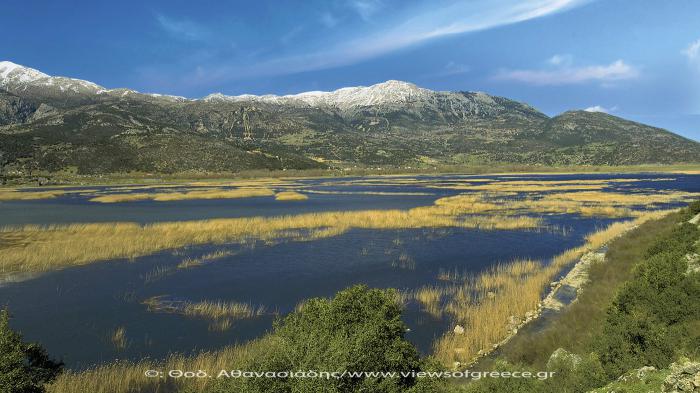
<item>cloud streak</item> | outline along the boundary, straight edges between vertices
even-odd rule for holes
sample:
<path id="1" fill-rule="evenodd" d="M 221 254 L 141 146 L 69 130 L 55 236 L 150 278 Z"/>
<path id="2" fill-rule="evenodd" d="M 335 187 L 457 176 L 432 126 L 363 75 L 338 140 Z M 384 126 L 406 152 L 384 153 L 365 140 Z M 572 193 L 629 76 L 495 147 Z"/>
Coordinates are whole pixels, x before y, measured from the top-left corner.
<path id="1" fill-rule="evenodd" d="M 163 30 L 176 38 L 193 41 L 205 39 L 208 35 L 208 33 L 205 28 L 189 20 L 182 20 L 174 19 L 160 14 L 155 16 L 158 24 Z"/>
<path id="2" fill-rule="evenodd" d="M 696 67 L 700 72 L 700 39 L 699 39 L 687 45 L 689 46 L 680 52 L 687 58 L 690 65 Z"/>
<path id="3" fill-rule="evenodd" d="M 190 81 L 198 84 L 252 77 L 283 75 L 334 68 L 358 63 L 396 51 L 448 36 L 479 31 L 539 18 L 576 7 L 592 0 L 533 0 L 529 1 L 509 0 L 480 0 L 467 2 L 455 1 L 441 7 L 432 4 L 418 8 L 411 9 L 403 14 L 413 16 L 399 18 L 394 21 L 387 19 L 381 24 L 385 28 L 368 30 L 352 38 L 326 44 L 329 49 L 274 58 L 255 64 L 229 64 L 207 67 L 206 80 Z M 352 2 L 353 6 L 363 9 L 367 17 L 376 11 L 368 5 L 378 3 L 364 0 Z"/>
<path id="4" fill-rule="evenodd" d="M 498 80 L 502 80 L 515 81 L 539 86 L 579 84 L 589 82 L 611 82 L 637 78 L 640 72 L 634 67 L 627 64 L 622 60 L 618 60 L 608 65 L 595 65 L 579 67 L 575 67 L 568 65 L 552 69 L 536 70 L 502 70 L 493 77 Z"/>

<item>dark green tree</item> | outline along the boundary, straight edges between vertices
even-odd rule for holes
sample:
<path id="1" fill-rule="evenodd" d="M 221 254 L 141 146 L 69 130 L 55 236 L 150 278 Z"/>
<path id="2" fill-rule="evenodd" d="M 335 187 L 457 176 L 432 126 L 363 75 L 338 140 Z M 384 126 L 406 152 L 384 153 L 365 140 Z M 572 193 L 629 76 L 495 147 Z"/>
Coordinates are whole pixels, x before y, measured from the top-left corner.
<path id="1" fill-rule="evenodd" d="M 0 393 L 40 393 L 45 391 L 44 384 L 53 381 L 62 370 L 63 364 L 50 359 L 45 350 L 37 344 L 24 342 L 21 335 L 10 328 L 9 323 L 9 312 L 4 308 L 0 313 Z"/>
<path id="2" fill-rule="evenodd" d="M 241 367 L 247 370 L 262 371 L 284 371 L 311 370 L 319 372 L 407 372 L 433 369 L 437 366 L 428 367 L 412 344 L 404 338 L 406 326 L 401 319 L 402 307 L 394 290 L 369 289 L 365 286 L 355 286 L 340 292 L 332 299 L 318 298 L 309 300 L 299 310 L 276 322 L 272 333 L 270 350 L 263 356 L 257 357 Z M 437 392 L 437 382 L 425 378 L 368 376 L 356 377 L 345 376 L 341 378 L 253 378 L 229 379 L 220 383 L 214 388 L 215 392 L 406 392 Z"/>

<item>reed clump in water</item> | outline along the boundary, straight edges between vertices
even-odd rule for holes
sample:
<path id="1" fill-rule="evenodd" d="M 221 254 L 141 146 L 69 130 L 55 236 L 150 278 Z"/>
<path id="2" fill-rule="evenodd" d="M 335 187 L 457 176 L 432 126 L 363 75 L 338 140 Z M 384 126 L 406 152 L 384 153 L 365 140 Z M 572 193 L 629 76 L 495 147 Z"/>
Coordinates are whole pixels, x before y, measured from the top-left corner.
<path id="1" fill-rule="evenodd" d="M 449 293 L 449 288 L 430 286 L 420 288 L 409 295 L 411 298 L 416 300 L 421 306 L 424 311 L 436 317 L 441 317 L 443 312 L 442 303 L 442 298 Z"/>
<path id="2" fill-rule="evenodd" d="M 231 199 L 255 197 L 275 195 L 273 191 L 267 188 L 247 188 L 225 189 L 216 188 L 205 190 L 197 190 L 182 192 L 165 192 L 109 194 L 95 197 L 90 199 L 91 202 L 110 203 L 126 202 L 147 200 L 158 201 L 172 201 L 183 200 L 206 199 Z"/>
<path id="3" fill-rule="evenodd" d="M 164 296 L 155 296 L 144 300 L 142 303 L 147 306 L 149 311 L 156 312 L 162 312 L 178 314 L 193 317 L 205 318 L 214 320 L 227 319 L 237 320 L 254 318 L 268 314 L 266 307 L 262 306 L 254 306 L 247 303 L 236 302 L 210 301 L 207 300 L 198 302 L 171 300 Z"/>
<path id="4" fill-rule="evenodd" d="M 279 192 L 275 194 L 275 199 L 279 201 L 298 201 L 307 200 L 308 198 L 309 197 L 301 193 L 293 191 L 282 191 L 284 192 Z"/>
<path id="5" fill-rule="evenodd" d="M 110 340 L 115 348 L 118 350 L 124 350 L 128 345 L 128 340 L 126 336 L 126 329 L 122 326 L 115 329 L 110 336 Z"/>
<path id="6" fill-rule="evenodd" d="M 64 190 L 40 191 L 21 191 L 14 189 L 10 189 L 8 190 L 0 190 L 0 201 L 7 201 L 30 200 L 49 199 L 64 195 L 69 192 Z"/>
<path id="7" fill-rule="evenodd" d="M 158 281 L 174 273 L 175 269 L 170 266 L 158 266 L 142 276 L 144 283 L 150 283 Z"/>
<path id="8" fill-rule="evenodd" d="M 229 256 L 235 255 L 235 252 L 226 250 L 218 250 L 210 253 L 205 254 L 198 258 L 187 258 L 183 260 L 177 265 L 176 269 L 187 269 L 196 267 L 201 266 L 209 262 Z"/>
<path id="9" fill-rule="evenodd" d="M 252 306 L 246 303 L 215 301 L 204 301 L 195 303 L 186 303 L 183 309 L 183 314 L 188 316 L 201 317 L 212 319 L 230 318 L 231 319 L 248 319 L 264 315 L 268 312 L 264 306 Z"/>

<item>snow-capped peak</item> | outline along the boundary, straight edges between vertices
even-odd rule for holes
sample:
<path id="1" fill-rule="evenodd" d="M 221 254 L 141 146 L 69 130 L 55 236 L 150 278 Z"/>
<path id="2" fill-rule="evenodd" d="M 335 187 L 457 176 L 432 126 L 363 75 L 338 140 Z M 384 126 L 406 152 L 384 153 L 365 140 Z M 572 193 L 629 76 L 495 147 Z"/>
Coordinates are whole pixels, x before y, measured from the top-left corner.
<path id="1" fill-rule="evenodd" d="M 360 107 L 410 103 L 428 99 L 437 94 L 430 90 L 419 87 L 411 83 L 394 80 L 389 80 L 372 86 L 347 87 L 332 91 L 312 91 L 288 95 L 255 95 L 247 94 L 235 96 L 228 96 L 221 93 L 215 93 L 199 99 L 206 102 L 234 102 L 249 101 L 285 105 L 307 105 L 315 107 L 332 107 L 342 109 Z M 63 77 L 54 77 L 31 68 L 22 66 L 8 61 L 1 61 L 0 66 L 0 87 L 12 92 L 19 93 L 38 88 L 42 91 L 57 94 L 67 93 L 72 94 L 91 94 L 100 95 L 107 94 L 122 97 L 132 94 L 142 94 L 130 89 L 107 89 L 88 81 Z M 190 101 L 183 97 L 154 94 L 143 94 L 157 99 L 166 99 L 172 101 Z"/>
<path id="2" fill-rule="evenodd" d="M 7 61 L 0 61 L 0 83 L 11 80 L 23 83 L 32 82 L 44 78 L 48 78 L 49 76 L 34 69 L 26 67 Z"/>
<path id="3" fill-rule="evenodd" d="M 39 86 L 44 89 L 49 88 L 58 90 L 62 92 L 85 93 L 95 93 L 105 89 L 100 86 L 91 82 L 83 80 L 64 77 L 53 77 L 31 68 L 22 66 L 8 61 L 2 61 L 0 64 L 0 85 L 6 89 L 17 92 L 24 91 L 33 86 Z"/>
<path id="4" fill-rule="evenodd" d="M 333 91 L 310 91 L 297 94 L 280 96 L 276 95 L 252 95 L 248 94 L 235 96 L 227 96 L 220 93 L 213 93 L 201 99 L 205 101 L 254 101 L 270 103 L 288 103 L 299 102 L 314 106 L 332 106 L 342 108 L 358 106 L 368 106 L 395 103 L 402 103 L 422 99 L 434 93 L 430 90 L 421 88 L 411 83 L 393 80 L 369 86 L 351 87 L 343 88 Z"/>

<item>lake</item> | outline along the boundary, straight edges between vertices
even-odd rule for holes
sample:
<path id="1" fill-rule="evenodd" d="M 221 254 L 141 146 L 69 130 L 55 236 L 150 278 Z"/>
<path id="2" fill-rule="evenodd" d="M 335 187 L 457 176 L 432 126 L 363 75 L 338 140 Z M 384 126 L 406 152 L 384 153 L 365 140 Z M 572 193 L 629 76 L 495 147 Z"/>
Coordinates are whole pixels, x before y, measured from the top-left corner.
<path id="1" fill-rule="evenodd" d="M 0 287 L 0 305 L 8 306 L 13 316 L 10 324 L 31 341 L 38 341 L 54 356 L 63 360 L 71 368 L 80 369 L 117 359 L 163 358 L 169 353 L 193 353 L 251 340 L 270 330 L 274 319 L 291 311 L 306 298 L 327 296 L 359 282 L 376 288 L 395 288 L 407 292 L 429 285 L 443 285 L 445 273 L 476 274 L 496 264 L 527 258 L 546 261 L 563 251 L 583 244 L 587 234 L 625 217 L 570 212 L 534 211 L 525 214 L 543 219 L 538 228 L 488 230 L 462 227 L 432 227 L 389 229 L 352 228 L 337 235 L 300 241 L 292 239 L 248 239 L 220 244 L 195 244 L 132 258 L 122 258 L 44 272 L 24 281 L 3 283 Z M 308 196 L 308 200 L 280 201 L 269 195 L 234 199 L 146 200 L 110 203 L 91 202 L 94 196 L 127 193 L 188 192 L 194 185 L 165 187 L 155 185 L 145 188 L 118 186 L 59 188 L 68 192 L 50 199 L 0 201 L 0 227 L 55 224 L 133 222 L 141 224 L 221 218 L 270 217 L 320 212 L 407 209 L 433 205 L 436 200 L 465 193 L 498 193 L 498 203 L 521 200 L 531 191 L 518 191 L 519 183 L 601 184 L 594 192 L 651 195 L 673 192 L 700 193 L 700 175 L 647 173 L 643 174 L 595 174 L 464 176 L 459 175 L 297 179 L 264 185 L 275 192 L 293 190 Z M 156 297 L 176 306 L 204 301 L 236 302 L 265 308 L 258 316 L 233 319 L 227 328 L 217 328 L 214 320 L 146 306 L 143 301 Z M 423 353 L 430 353 L 433 341 L 454 326 L 449 316 L 437 317 L 427 312 L 417 302 L 408 302 L 405 319 L 410 330 L 406 335 Z M 656 209 L 681 206 L 682 201 L 666 199 L 652 206 Z M 177 269 L 187 258 L 206 261 L 195 268 Z M 478 189 L 480 185 L 503 183 L 512 189 Z M 553 192 L 592 192 L 584 187 L 580 190 L 536 191 L 540 197 Z M 123 328 L 124 341 L 116 345 L 113 332 Z M 646 204 L 630 203 L 625 207 L 636 211 L 650 207 Z M 236 186 L 209 186 L 227 189 Z"/>

